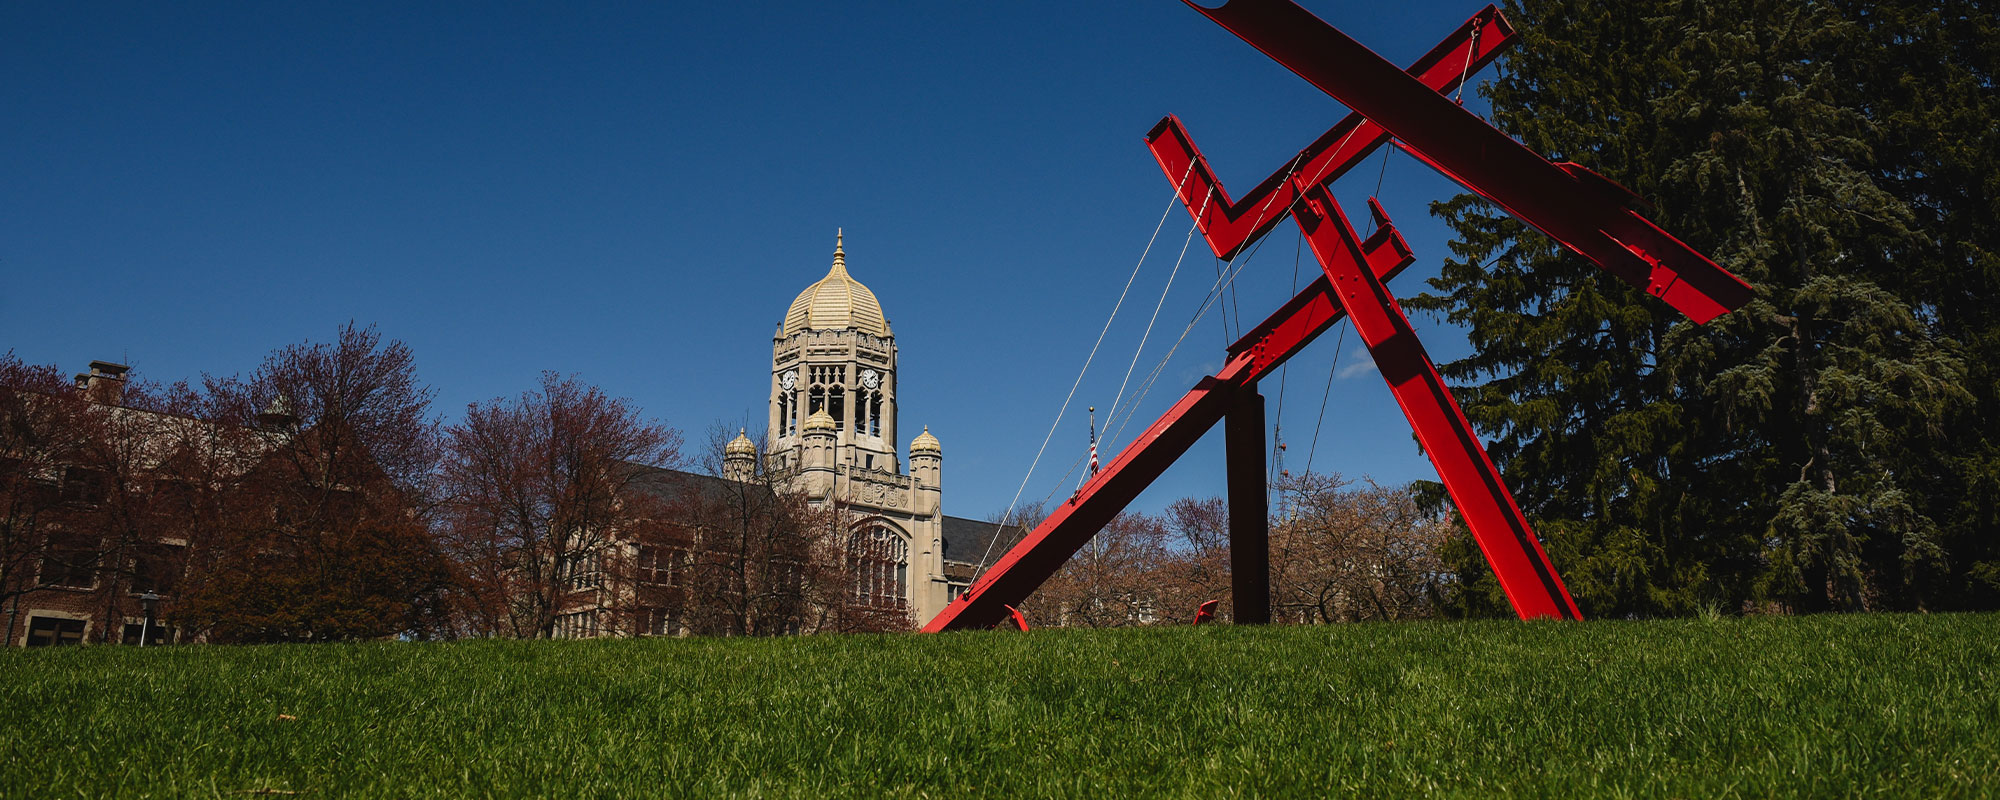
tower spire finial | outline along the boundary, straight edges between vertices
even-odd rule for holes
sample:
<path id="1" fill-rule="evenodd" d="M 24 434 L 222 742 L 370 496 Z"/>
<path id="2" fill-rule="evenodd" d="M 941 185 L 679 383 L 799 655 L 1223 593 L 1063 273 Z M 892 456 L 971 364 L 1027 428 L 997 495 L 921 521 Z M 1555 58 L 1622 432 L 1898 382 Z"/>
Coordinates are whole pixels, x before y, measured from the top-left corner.
<path id="1" fill-rule="evenodd" d="M 846 271 L 844 248 L 844 229 L 837 227 L 836 240 L 836 246 L 833 256 L 832 268 L 829 274 L 845 275 Z"/>

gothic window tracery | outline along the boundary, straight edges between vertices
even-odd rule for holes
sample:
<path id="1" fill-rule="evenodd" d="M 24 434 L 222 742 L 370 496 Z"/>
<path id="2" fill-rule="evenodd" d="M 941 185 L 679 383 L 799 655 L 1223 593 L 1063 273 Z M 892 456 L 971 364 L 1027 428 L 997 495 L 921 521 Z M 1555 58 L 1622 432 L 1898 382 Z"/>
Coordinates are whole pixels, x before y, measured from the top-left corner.
<path id="1" fill-rule="evenodd" d="M 907 608 L 908 547 L 903 539 L 884 525 L 872 525 L 857 534 L 850 550 L 850 567 L 854 576 L 853 601 L 861 607 L 882 610 L 903 610 Z"/>
<path id="2" fill-rule="evenodd" d="M 845 365 L 813 365 L 808 368 L 809 391 L 807 413 L 809 415 L 823 411 L 835 420 L 836 430 L 847 430 L 845 395 L 845 385 L 847 369 Z"/>

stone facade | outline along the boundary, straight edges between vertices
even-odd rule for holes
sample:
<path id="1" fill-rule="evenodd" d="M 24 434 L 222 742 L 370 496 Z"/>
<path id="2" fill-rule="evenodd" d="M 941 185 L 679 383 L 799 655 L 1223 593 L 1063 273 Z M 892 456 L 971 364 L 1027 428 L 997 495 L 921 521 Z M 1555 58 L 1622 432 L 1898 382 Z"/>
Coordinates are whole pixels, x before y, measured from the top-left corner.
<path id="1" fill-rule="evenodd" d="M 831 504 L 860 530 L 872 529 L 889 545 L 882 551 L 900 559 L 892 589 L 908 609 L 915 626 L 938 613 L 967 583 L 968 568 L 947 568 L 942 507 L 942 448 L 927 429 L 913 440 L 907 464 L 898 451 L 899 412 L 897 346 L 887 317 L 872 291 L 848 274 L 843 241 L 838 237 L 829 273 L 799 293 L 774 336 L 768 414 L 768 457 L 778 469 L 794 469 L 799 486 L 814 502 Z"/>

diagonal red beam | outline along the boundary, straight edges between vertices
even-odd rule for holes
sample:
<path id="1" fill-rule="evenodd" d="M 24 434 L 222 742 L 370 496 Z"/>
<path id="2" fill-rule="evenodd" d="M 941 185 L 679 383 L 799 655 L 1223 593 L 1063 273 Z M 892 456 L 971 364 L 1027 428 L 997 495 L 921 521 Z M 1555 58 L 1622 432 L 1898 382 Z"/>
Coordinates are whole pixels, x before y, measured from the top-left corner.
<path id="1" fill-rule="evenodd" d="M 1580 619 L 1579 612 L 1528 523 L 1384 281 L 1371 270 L 1357 267 L 1364 250 L 1338 204 L 1323 187 L 1314 187 L 1294 213 L 1339 302 L 1365 344 L 1445 486 L 1519 616 L 1524 619 L 1547 618 Z"/>
<path id="2" fill-rule="evenodd" d="M 1217 257 L 1231 259 L 1287 217 L 1302 188 L 1330 184 L 1390 139 L 1388 132 L 1359 114 L 1349 114 L 1243 197 L 1232 201 L 1176 116 L 1168 115 L 1146 135 L 1148 146 Z M 1473 16 L 1410 67 L 1408 73 L 1438 93 L 1449 93 L 1498 57 L 1517 33 L 1495 6 L 1490 5 Z"/>
<path id="3" fill-rule="evenodd" d="M 1749 285 L 1630 209 L 1631 193 L 1578 165 L 1552 163 L 1289 0 L 1232 0 L 1214 10 L 1183 1 L 1372 122 L 1379 124 L 1411 151 L 1443 173 L 1616 276 L 1659 297 L 1699 324 L 1745 304 L 1753 292 Z"/>
<path id="4" fill-rule="evenodd" d="M 923 632 L 987 628 L 1007 620 L 1008 608 L 1018 605 L 1226 414 L 1241 388 L 1268 374 L 1341 318 L 1343 313 L 1330 295 L 1330 284 L 1322 277 L 1230 348 L 1230 357 L 1217 375 L 1203 379 L 1027 536 L 977 579 L 971 588 L 925 625 Z M 1382 280 L 1394 276 L 1414 261 L 1409 248 L 1385 217 L 1377 216 L 1378 232 L 1350 252 L 1367 265 L 1364 270 Z"/>
<path id="5" fill-rule="evenodd" d="M 1264 321 L 1245 334 L 1226 351 L 1231 359 L 1246 356 L 1251 359 L 1253 372 L 1257 377 L 1266 376 L 1345 316 L 1346 312 L 1333 297 L 1328 279 L 1320 276 Z M 1361 246 L 1371 267 L 1382 281 L 1391 280 L 1414 261 L 1414 255 L 1377 202 L 1371 197 L 1368 204 L 1377 230 Z"/>

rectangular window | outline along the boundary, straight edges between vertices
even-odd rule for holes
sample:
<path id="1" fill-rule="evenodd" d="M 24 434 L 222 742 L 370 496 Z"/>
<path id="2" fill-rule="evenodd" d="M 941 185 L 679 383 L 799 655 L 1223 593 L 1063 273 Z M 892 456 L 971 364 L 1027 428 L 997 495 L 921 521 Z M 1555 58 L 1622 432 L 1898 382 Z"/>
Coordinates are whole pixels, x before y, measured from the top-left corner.
<path id="1" fill-rule="evenodd" d="M 86 621 L 51 617 L 34 616 L 30 618 L 27 647 L 75 645 L 82 643 Z"/>
<path id="2" fill-rule="evenodd" d="M 590 638 L 599 635 L 597 611 L 592 610 L 557 616 L 555 623 L 554 638 L 572 639 Z"/>
<path id="3" fill-rule="evenodd" d="M 103 501 L 108 495 L 109 480 L 105 473 L 99 470 L 80 467 L 66 467 L 64 471 L 61 493 L 64 501 L 86 504 L 95 504 Z"/>
<path id="4" fill-rule="evenodd" d="M 168 644 L 172 639 L 171 630 L 155 622 L 149 626 L 143 623 L 126 623 L 123 628 L 121 642 L 126 645 L 138 645 L 143 632 L 147 646 L 156 646 Z"/>
<path id="5" fill-rule="evenodd" d="M 578 590 L 596 588 L 602 586 L 601 558 L 599 550 L 593 550 L 571 557 L 569 586 L 570 590 Z"/>
<path id="6" fill-rule="evenodd" d="M 41 560 L 39 575 L 41 585 L 74 588 L 91 588 L 95 586 L 98 561 L 97 540 L 83 537 L 66 537 L 50 542 Z"/>
<path id="7" fill-rule="evenodd" d="M 688 557 L 688 551 L 682 548 L 658 547 L 642 547 L 638 557 L 637 580 L 643 583 L 668 586 L 677 585 L 681 582 Z"/>
<path id="8" fill-rule="evenodd" d="M 676 614 L 672 610 L 663 608 L 649 608 L 641 612 L 641 634 L 655 636 L 674 636 L 679 634 L 679 626 Z"/>

